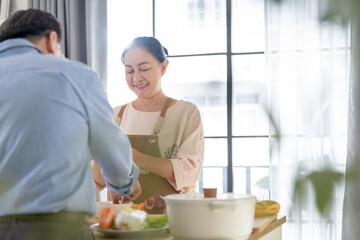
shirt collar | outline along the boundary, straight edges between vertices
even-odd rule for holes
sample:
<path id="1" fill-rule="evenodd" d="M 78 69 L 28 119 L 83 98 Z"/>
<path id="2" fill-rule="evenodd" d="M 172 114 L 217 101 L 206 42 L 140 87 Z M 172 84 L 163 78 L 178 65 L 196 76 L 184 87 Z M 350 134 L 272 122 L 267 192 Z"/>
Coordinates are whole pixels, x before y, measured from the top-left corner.
<path id="1" fill-rule="evenodd" d="M 32 43 L 27 40 L 23 38 L 15 38 L 13 39 L 9 39 L 4 41 L 0 43 L 0 53 L 7 50 L 12 48 L 23 47 L 27 49 L 29 50 L 27 51 L 36 51 L 40 53 L 42 53 L 39 49 L 35 47 Z"/>

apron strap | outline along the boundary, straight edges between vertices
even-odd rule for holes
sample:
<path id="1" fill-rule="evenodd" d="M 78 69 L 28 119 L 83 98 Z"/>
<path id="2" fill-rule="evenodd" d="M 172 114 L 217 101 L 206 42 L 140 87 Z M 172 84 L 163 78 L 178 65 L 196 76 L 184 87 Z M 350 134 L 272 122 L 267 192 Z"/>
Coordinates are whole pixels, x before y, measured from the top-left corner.
<path id="1" fill-rule="evenodd" d="M 116 121 L 117 125 L 120 126 L 120 125 L 122 118 L 124 112 L 127 105 L 128 104 L 124 104 L 121 108 L 117 116 Z"/>
<path id="2" fill-rule="evenodd" d="M 161 115 L 159 116 L 164 118 L 168 108 L 173 99 L 172 99 L 168 97 L 164 105 L 160 114 Z"/>
<path id="3" fill-rule="evenodd" d="M 154 131 L 153 131 L 156 136 L 159 133 L 164 122 L 164 118 L 168 108 L 169 108 L 170 104 L 172 100 L 171 98 L 167 98 L 167 99 L 163 107 L 157 122 L 154 128 Z"/>

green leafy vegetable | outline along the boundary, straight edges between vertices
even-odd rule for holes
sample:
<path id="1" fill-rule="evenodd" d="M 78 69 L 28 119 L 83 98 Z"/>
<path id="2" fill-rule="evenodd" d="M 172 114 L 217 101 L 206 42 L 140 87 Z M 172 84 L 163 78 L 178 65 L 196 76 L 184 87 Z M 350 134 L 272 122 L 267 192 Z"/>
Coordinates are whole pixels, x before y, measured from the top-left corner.
<path id="1" fill-rule="evenodd" d="M 146 219 L 146 223 L 147 223 L 149 228 L 160 228 L 166 225 L 167 223 L 167 215 L 162 215 L 158 217 L 147 217 Z"/>

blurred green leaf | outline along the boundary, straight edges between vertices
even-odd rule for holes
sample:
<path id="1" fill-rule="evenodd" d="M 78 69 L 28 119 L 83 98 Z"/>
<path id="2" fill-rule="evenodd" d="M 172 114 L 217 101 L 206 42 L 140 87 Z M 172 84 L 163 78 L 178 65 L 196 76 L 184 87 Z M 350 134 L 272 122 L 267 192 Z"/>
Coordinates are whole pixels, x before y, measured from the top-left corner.
<path id="1" fill-rule="evenodd" d="M 314 188 L 314 192 L 316 201 L 316 206 L 320 213 L 323 217 L 327 217 L 327 210 L 332 206 L 334 190 L 337 184 L 344 179 L 344 174 L 340 172 L 327 168 L 319 171 L 315 171 L 303 176 L 299 174 L 295 183 L 295 187 L 294 200 L 299 201 L 301 206 L 307 206 L 308 187 L 310 182 Z"/>
<path id="2" fill-rule="evenodd" d="M 343 178 L 343 174 L 329 169 L 324 169 L 326 170 L 312 172 L 308 176 L 308 178 L 314 187 L 316 199 L 316 203 L 317 207 L 322 215 L 324 216 L 326 215 L 326 211 L 332 204 L 333 197 L 333 193 L 335 188 L 335 185 L 340 182 Z"/>
<path id="3" fill-rule="evenodd" d="M 360 1 L 358 0 L 327 0 L 327 2 L 326 6 L 327 6 L 326 10 L 323 15 L 322 15 L 320 20 L 324 21 L 337 22 L 338 22 L 339 19 L 343 25 L 347 24 L 351 21 L 358 20 L 358 18 L 360 7 Z"/>
<path id="4" fill-rule="evenodd" d="M 308 183 L 307 178 L 299 174 L 295 182 L 295 187 L 294 194 L 293 199 L 294 197 L 294 202 L 299 203 L 302 208 L 304 208 L 309 204 L 307 203 L 308 197 L 307 199 L 308 194 L 307 187 Z"/>
<path id="5" fill-rule="evenodd" d="M 274 149 L 280 149 L 281 137 L 281 132 L 277 122 L 275 119 L 274 115 L 267 105 L 263 105 L 263 109 L 265 112 L 267 117 L 268 117 L 272 131 L 270 132 L 271 138 L 272 138 L 276 141 L 272 144 L 271 145 L 270 154 L 272 154 Z"/>

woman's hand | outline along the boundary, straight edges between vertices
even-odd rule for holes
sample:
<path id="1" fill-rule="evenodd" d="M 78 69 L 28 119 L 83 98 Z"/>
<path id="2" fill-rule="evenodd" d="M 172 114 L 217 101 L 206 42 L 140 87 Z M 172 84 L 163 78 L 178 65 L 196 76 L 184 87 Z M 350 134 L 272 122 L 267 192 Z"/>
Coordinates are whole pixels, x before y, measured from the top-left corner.
<path id="1" fill-rule="evenodd" d="M 175 181 L 175 177 L 173 167 L 171 162 L 170 159 L 167 159 L 155 157 L 142 153 L 133 148 L 132 147 L 133 157 L 133 161 L 139 168 L 148 170 L 151 172 L 168 179 L 173 182 Z"/>
<path id="2" fill-rule="evenodd" d="M 141 187 L 138 181 L 132 186 L 131 192 L 129 196 L 123 196 L 114 191 L 109 188 L 110 195 L 113 203 L 115 204 L 119 204 L 120 200 L 123 203 L 125 203 L 133 201 L 141 194 Z"/>
<path id="3" fill-rule="evenodd" d="M 141 193 L 141 187 L 139 181 L 137 181 L 133 186 L 131 191 L 130 196 L 124 196 L 123 198 L 123 202 L 127 202 L 134 201 Z"/>
<path id="4" fill-rule="evenodd" d="M 122 203 L 123 197 L 123 196 L 114 191 L 108 187 L 108 188 L 112 202 L 114 203 L 112 204 L 119 204 L 120 200 Z"/>

